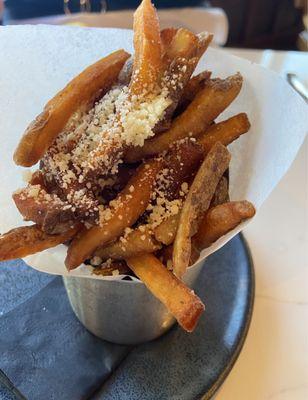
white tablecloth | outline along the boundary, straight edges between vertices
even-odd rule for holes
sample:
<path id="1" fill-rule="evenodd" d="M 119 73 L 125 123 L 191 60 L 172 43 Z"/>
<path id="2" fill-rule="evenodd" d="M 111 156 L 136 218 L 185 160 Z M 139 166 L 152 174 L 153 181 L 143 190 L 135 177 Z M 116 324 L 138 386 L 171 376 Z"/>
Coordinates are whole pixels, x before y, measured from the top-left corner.
<path id="1" fill-rule="evenodd" d="M 247 228 L 244 233 L 249 243 L 253 257 L 256 275 L 256 297 L 253 317 L 247 340 L 236 364 L 217 396 L 215 400 L 308 400 L 308 253 L 307 249 L 308 239 L 308 140 L 306 139 L 293 165 L 262 207 L 257 217 Z M 231 53 L 261 64 L 276 71 L 284 77 L 286 72 L 295 72 L 308 86 L 308 53 L 228 49 Z"/>

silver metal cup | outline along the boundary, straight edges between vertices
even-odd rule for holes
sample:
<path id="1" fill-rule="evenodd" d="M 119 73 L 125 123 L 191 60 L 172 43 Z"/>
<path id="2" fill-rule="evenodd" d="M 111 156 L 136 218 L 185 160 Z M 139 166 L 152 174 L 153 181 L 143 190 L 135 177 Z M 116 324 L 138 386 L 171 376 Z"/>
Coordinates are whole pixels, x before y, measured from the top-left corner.
<path id="1" fill-rule="evenodd" d="M 175 319 L 167 310 L 164 305 L 151 294 L 143 283 L 139 281 L 128 281 L 124 280 L 118 281 L 64 276 L 63 279 L 70 303 L 74 312 L 83 325 L 91 332 L 102 339 L 115 343 L 122 344 L 137 344 L 155 339 L 165 333 L 175 323 Z M 188 269 L 184 277 L 185 283 L 192 288 L 194 288 L 204 260 Z"/>

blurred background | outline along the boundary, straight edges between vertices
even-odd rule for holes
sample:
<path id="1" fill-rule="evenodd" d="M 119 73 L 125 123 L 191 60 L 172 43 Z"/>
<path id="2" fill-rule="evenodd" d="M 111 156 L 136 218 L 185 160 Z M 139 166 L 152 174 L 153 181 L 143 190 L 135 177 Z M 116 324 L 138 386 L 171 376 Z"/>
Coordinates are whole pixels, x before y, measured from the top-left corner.
<path id="1" fill-rule="evenodd" d="M 202 29 L 212 30 L 217 35 L 216 44 L 229 47 L 262 49 L 295 50 L 307 51 L 307 0 L 213 0 L 209 1 L 191 0 L 156 0 L 155 5 L 161 12 L 163 21 L 168 25 L 182 25 L 197 31 Z M 139 0 L 0 0 L 0 19 L 2 24 L 44 23 L 57 24 L 74 24 L 90 26 L 108 26 L 131 27 L 132 17 L 129 11 L 137 7 Z M 194 26 L 190 26 L 192 22 Z"/>

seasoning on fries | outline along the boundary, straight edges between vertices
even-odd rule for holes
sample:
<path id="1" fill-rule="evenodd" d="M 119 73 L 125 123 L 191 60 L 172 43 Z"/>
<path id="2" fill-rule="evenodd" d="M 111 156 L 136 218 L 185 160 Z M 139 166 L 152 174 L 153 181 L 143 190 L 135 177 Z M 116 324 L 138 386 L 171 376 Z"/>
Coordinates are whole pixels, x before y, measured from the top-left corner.
<path id="1" fill-rule="evenodd" d="M 197 35 L 185 29 L 168 28 L 161 31 L 155 8 L 149 0 L 143 0 L 134 16 L 134 58 L 129 60 L 130 55 L 123 50 L 118 50 L 85 69 L 47 103 L 43 111 L 26 130 L 14 154 L 14 163 L 26 167 L 40 164 L 26 187 L 18 190 L 13 194 L 13 199 L 24 220 L 33 221 L 34 225 L 16 228 L 0 236 L 0 260 L 19 258 L 65 243 L 69 246 L 65 263 L 69 271 L 85 263 L 92 265 L 95 275 L 135 274 L 166 307 L 186 331 L 193 331 L 204 308 L 203 302 L 181 280 L 186 270 L 199 257 L 200 252 L 255 213 L 253 205 L 246 201 L 230 202 L 228 170 L 231 156 L 226 147 L 250 129 L 248 116 L 243 112 L 219 123 L 215 120 L 238 96 L 244 81 L 240 73 L 222 79 L 215 76 L 215 71 L 205 71 L 193 76 L 196 66 L 212 40 L 212 35 L 206 32 Z"/>

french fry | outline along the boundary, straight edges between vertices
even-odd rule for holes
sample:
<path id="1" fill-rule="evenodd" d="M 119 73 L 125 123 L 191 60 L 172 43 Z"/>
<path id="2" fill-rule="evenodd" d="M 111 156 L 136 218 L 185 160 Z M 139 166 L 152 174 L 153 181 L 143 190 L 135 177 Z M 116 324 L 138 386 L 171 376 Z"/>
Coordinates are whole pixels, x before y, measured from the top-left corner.
<path id="1" fill-rule="evenodd" d="M 146 253 L 153 253 L 161 249 L 162 245 L 160 244 L 168 245 L 172 243 L 175 237 L 179 219 L 179 214 L 177 214 L 168 218 L 153 230 L 145 225 L 142 231 L 138 228 L 135 229 L 126 236 L 125 239 L 121 238 L 106 246 L 97 249 L 94 253 L 94 255 L 99 257 L 103 260 L 112 259 L 120 260 Z"/>
<path id="2" fill-rule="evenodd" d="M 100 225 L 83 231 L 80 235 L 73 240 L 69 247 L 65 263 L 69 270 L 76 268 L 85 260 L 90 257 L 97 248 L 102 246 L 107 243 L 112 241 L 124 233 L 125 228 L 134 224 L 138 218 L 145 210 L 149 202 L 158 172 L 160 171 L 164 164 L 162 159 L 155 159 L 140 166 L 137 170 L 135 175 L 131 178 L 126 186 L 120 193 L 110 206 L 108 213 L 104 212 L 107 217 Z"/>
<path id="3" fill-rule="evenodd" d="M 45 232 L 49 234 L 58 234 L 66 231 L 75 221 L 75 217 L 71 206 L 66 202 L 61 201 L 57 195 L 53 194 L 48 194 L 42 186 L 38 185 L 29 185 L 27 188 L 16 191 L 12 196 L 17 208 L 26 221 L 33 221 Z"/>
<path id="4" fill-rule="evenodd" d="M 165 48 L 164 59 L 164 64 L 167 65 L 172 61 L 176 60 L 178 58 L 183 58 L 188 60 L 195 56 L 198 46 L 199 41 L 197 36 L 190 31 L 183 28 L 179 28 L 175 33 L 172 38 L 169 45 Z"/>
<path id="5" fill-rule="evenodd" d="M 190 79 L 184 89 L 175 112 L 176 116 L 180 114 L 186 109 L 190 102 L 194 99 L 197 94 L 204 86 L 206 81 L 210 79 L 211 75 L 211 71 L 204 71 Z"/>
<path id="6" fill-rule="evenodd" d="M 176 214 L 171 216 L 165 220 L 159 225 L 154 229 L 154 235 L 156 240 L 166 245 L 173 243 L 174 239 L 175 239 L 180 217 L 180 214 Z"/>
<path id="7" fill-rule="evenodd" d="M 170 61 L 180 57 L 188 59 L 190 58 L 197 57 L 199 60 L 209 45 L 213 38 L 212 34 L 208 32 L 203 32 L 197 35 L 186 29 L 182 28 L 177 29 L 175 28 L 166 28 L 161 31 L 162 52 L 165 63 L 166 64 L 168 60 Z"/>
<path id="8" fill-rule="evenodd" d="M 165 111 L 164 118 L 156 125 L 154 130 L 156 134 L 165 131 L 170 128 L 171 122 L 171 118 L 182 96 L 183 91 L 187 84 L 200 58 L 207 48 L 212 39 L 212 34 L 205 34 L 201 42 L 198 37 L 191 32 L 185 29 L 178 29 L 172 39 L 170 44 L 165 50 L 163 58 L 164 70 L 161 86 L 166 88 L 168 92 L 168 96 L 172 101 L 168 108 Z"/>
<path id="9" fill-rule="evenodd" d="M 132 79 L 130 85 L 130 92 L 133 94 L 138 96 L 146 94 L 152 94 L 161 77 L 162 71 L 162 49 L 159 23 L 156 11 L 150 0 L 143 0 L 137 9 L 134 14 L 134 22 L 133 26 L 134 34 L 134 51 L 135 49 L 133 68 Z"/>
<path id="10" fill-rule="evenodd" d="M 171 144 L 186 137 L 190 134 L 195 137 L 200 136 L 208 127 L 215 118 L 233 101 L 240 91 L 242 84 L 242 76 L 238 73 L 223 80 L 219 79 L 210 80 L 206 83 L 205 88 L 201 90 L 183 113 L 173 120 L 170 130 L 152 139 L 147 139 L 143 147 L 139 147 L 131 148 L 124 158 L 128 162 L 135 162 L 142 159 L 162 152 L 168 149 Z"/>
<path id="11" fill-rule="evenodd" d="M 223 175 L 218 184 L 215 191 L 215 192 L 211 201 L 210 207 L 214 207 L 215 206 L 226 202 L 229 201 L 229 192 L 228 194 L 229 186 L 228 179 L 224 176 Z"/>
<path id="12" fill-rule="evenodd" d="M 142 230 L 138 228 L 129 233 L 125 238 L 121 238 L 115 242 L 102 248 L 98 248 L 94 254 L 99 257 L 103 260 L 106 260 L 110 258 L 120 260 L 133 256 L 144 253 L 152 253 L 160 249 L 161 245 L 155 238 L 151 232 L 151 230 L 145 226 Z"/>
<path id="13" fill-rule="evenodd" d="M 166 28 L 162 30 L 161 30 L 160 34 L 162 47 L 162 54 L 164 57 L 164 54 L 167 50 L 171 43 L 173 38 L 175 35 L 177 31 L 177 29 L 175 28 Z"/>
<path id="14" fill-rule="evenodd" d="M 28 167 L 36 164 L 50 146 L 54 140 L 63 129 L 66 124 L 73 113 L 81 107 L 90 103 L 100 94 L 104 94 L 115 82 L 125 62 L 130 55 L 123 50 L 119 50 L 100 60 L 87 68 L 71 81 L 68 85 L 46 104 L 43 111 L 29 126 L 25 132 L 14 154 L 14 160 L 17 165 Z"/>
<path id="15" fill-rule="evenodd" d="M 77 227 L 72 228 L 65 232 L 57 235 L 50 235 L 44 232 L 36 225 L 26 226 L 13 229 L 6 233 L 0 236 L 0 261 L 3 261 L 20 258 L 54 247 L 71 239 L 77 232 L 79 228 Z"/>
<path id="16" fill-rule="evenodd" d="M 204 305 L 198 296 L 174 275 L 164 267 L 164 266 L 156 257 L 151 254 L 146 254 L 129 258 L 126 261 L 128 265 L 136 275 L 147 287 L 152 293 L 156 297 L 164 304 L 169 311 L 176 319 L 182 328 L 189 332 L 193 331 L 204 309 Z"/>
<path id="17" fill-rule="evenodd" d="M 181 278 L 185 272 L 188 266 L 191 252 L 191 237 L 197 232 L 201 217 L 208 208 L 218 183 L 223 174 L 228 167 L 230 160 L 230 154 L 226 148 L 217 142 L 210 151 L 198 171 L 191 186 L 181 211 L 178 229 L 174 242 L 173 259 L 173 266 L 175 275 Z"/>
<path id="18" fill-rule="evenodd" d="M 206 154 L 216 142 L 219 142 L 226 146 L 230 144 L 240 136 L 245 133 L 250 129 L 250 124 L 247 115 L 243 112 L 232 117 L 225 121 L 214 124 L 207 129 L 198 139 L 198 143 L 203 147 Z"/>
<path id="19" fill-rule="evenodd" d="M 204 157 L 202 147 L 197 143 L 189 139 L 188 139 L 180 143 L 176 143 L 170 147 L 170 149 L 165 157 L 166 165 L 169 170 L 168 175 L 168 186 L 166 189 L 166 196 L 169 200 L 174 199 L 179 197 L 179 192 L 181 189 L 182 182 L 189 182 L 192 178 L 199 167 Z"/>
<path id="20" fill-rule="evenodd" d="M 251 218 L 255 215 L 255 208 L 249 201 L 235 201 L 218 205 L 208 210 L 201 222 L 198 232 L 193 238 L 194 246 L 200 250 L 210 246 L 211 244 L 234 228 L 246 219 Z"/>
<path id="21" fill-rule="evenodd" d="M 150 96 L 152 98 L 161 91 L 160 82 L 163 73 L 162 54 L 162 49 L 159 23 L 155 7 L 152 5 L 151 0 L 143 0 L 137 9 L 134 14 L 134 23 L 133 27 L 134 33 L 134 49 L 135 51 L 132 70 L 132 74 L 129 86 L 130 99 L 135 98 L 133 102 L 138 109 L 138 102 L 147 100 Z M 108 164 L 111 165 L 117 160 L 118 154 L 123 151 L 124 144 L 118 144 L 116 139 L 112 144 L 104 139 L 104 132 L 101 132 L 102 141 L 91 153 L 87 168 L 86 176 L 89 178 L 93 175 L 98 175 L 101 171 L 99 165 L 101 160 L 109 160 Z M 120 115 L 123 110 L 120 110 L 117 114 L 115 121 L 117 121 L 121 120 Z M 115 122 L 115 125 L 119 123 Z"/>

